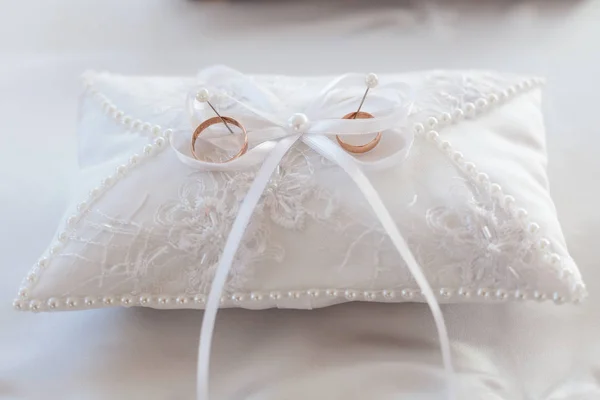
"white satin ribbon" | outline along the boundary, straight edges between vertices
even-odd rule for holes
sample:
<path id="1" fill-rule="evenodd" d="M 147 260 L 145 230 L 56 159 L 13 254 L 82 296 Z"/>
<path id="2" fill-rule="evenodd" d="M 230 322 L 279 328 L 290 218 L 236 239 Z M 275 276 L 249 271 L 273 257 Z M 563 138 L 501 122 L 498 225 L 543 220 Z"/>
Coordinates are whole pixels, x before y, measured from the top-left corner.
<path id="1" fill-rule="evenodd" d="M 262 141 L 241 157 L 230 162 L 220 164 L 195 160 L 189 153 L 189 134 L 172 136 L 172 145 L 181 161 L 197 169 L 215 171 L 243 170 L 261 164 L 259 169 L 242 203 L 227 240 L 208 295 L 201 330 L 198 354 L 197 391 L 197 400 L 209 400 L 209 376 L 210 352 L 216 316 L 230 269 L 251 217 L 275 169 L 290 148 L 300 140 L 324 157 L 340 166 L 353 180 L 363 194 L 411 272 L 432 312 L 438 333 L 443 361 L 448 383 L 448 399 L 455 399 L 454 378 L 449 341 L 444 319 L 434 293 L 420 267 L 375 189 L 362 171 L 366 169 L 379 170 L 396 165 L 405 159 L 412 144 L 412 135 L 401 129 L 409 110 L 398 94 L 401 89 L 398 84 L 387 84 L 376 90 L 386 92 L 374 102 L 380 106 L 373 111 L 371 103 L 368 110 L 377 117 L 366 120 L 350 120 L 318 118 L 322 115 L 345 115 L 334 107 L 340 104 L 348 105 L 340 92 L 341 88 L 355 87 L 360 84 L 364 91 L 364 76 L 355 74 L 343 75 L 331 81 L 304 110 L 304 114 L 315 120 L 302 132 L 297 132 L 290 128 L 282 115 L 291 115 L 276 97 L 256 84 L 251 78 L 226 67 L 217 67 L 201 72 L 200 79 L 208 83 L 213 78 L 218 77 L 217 82 L 239 88 L 245 101 L 241 101 L 228 94 L 222 95 L 236 106 L 236 119 L 239 111 L 244 115 L 243 121 L 250 136 L 259 136 Z M 368 161 L 362 161 L 347 153 L 327 136 L 337 134 L 360 135 L 380 131 L 404 137 L 404 146 L 388 156 Z M 193 120 L 198 117 L 196 109 L 188 104 Z M 247 118 L 250 122 L 250 129 L 246 124 Z"/>

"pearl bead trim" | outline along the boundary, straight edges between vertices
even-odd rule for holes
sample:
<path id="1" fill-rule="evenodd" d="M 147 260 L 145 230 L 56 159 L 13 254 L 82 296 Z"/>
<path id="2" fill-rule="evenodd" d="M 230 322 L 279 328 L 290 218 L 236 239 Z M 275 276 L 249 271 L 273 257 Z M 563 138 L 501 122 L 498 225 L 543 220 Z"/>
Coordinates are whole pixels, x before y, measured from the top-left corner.
<path id="1" fill-rule="evenodd" d="M 333 304 L 344 301 L 395 302 L 405 300 L 424 301 L 424 297 L 420 289 L 400 289 L 366 290 L 337 288 L 323 289 L 294 290 L 285 292 L 277 291 L 253 291 L 222 296 L 220 303 L 222 307 L 238 307 L 242 305 L 252 308 L 267 308 L 287 304 L 289 300 L 308 299 L 316 303 Z M 37 299 L 16 299 L 13 303 L 14 308 L 18 310 L 27 310 L 36 312 L 45 311 L 74 310 L 120 306 L 128 307 L 141 306 L 166 309 L 189 308 L 202 308 L 206 303 L 207 295 L 184 295 L 166 296 L 125 294 L 95 297 L 88 296 L 84 297 L 51 298 L 45 301 Z M 469 289 L 461 287 L 457 289 L 445 288 L 438 288 L 436 292 L 438 300 L 442 303 L 469 301 L 491 301 L 496 303 L 511 300 L 523 300 L 552 301 L 558 305 L 567 302 L 566 297 L 557 292 L 549 294 L 534 290 L 517 290 L 509 291 L 502 289 L 487 288 Z M 572 302 L 577 303 L 575 298 Z"/>
<path id="2" fill-rule="evenodd" d="M 156 138 L 161 137 L 164 132 L 163 128 L 159 125 L 149 123 L 143 121 L 125 113 L 112 103 L 112 101 L 106 96 L 95 89 L 92 82 L 88 79 L 84 79 L 84 87 L 95 101 L 100 105 L 105 115 L 106 115 L 120 125 L 125 128 L 127 132 L 136 133 L 144 136 Z"/>
<path id="3" fill-rule="evenodd" d="M 51 298 L 44 301 L 37 299 L 29 299 L 29 293 L 48 264 L 51 256 L 56 254 L 68 240 L 73 229 L 93 204 L 112 186 L 145 160 L 161 152 L 172 133 L 171 129 L 164 130 L 159 126 L 135 120 L 116 108 L 107 98 L 93 89 L 90 82 L 86 82 L 86 87 L 101 103 L 105 112 L 125 127 L 133 131 L 149 133 L 156 137 L 153 144 L 146 144 L 141 153 L 132 155 L 127 163 L 117 167 L 115 173 L 104 179 L 99 186 L 91 190 L 87 199 L 78 205 L 76 213 L 67 218 L 65 230 L 57 235 L 56 242 L 50 246 L 49 257 L 42 257 L 23 283 L 13 304 L 16 310 L 43 311 L 70 310 L 107 307 L 118 305 L 127 307 L 142 306 L 167 309 L 180 308 L 202 308 L 206 302 L 206 295 L 189 295 L 162 296 L 125 294 L 116 296 Z M 478 171 L 474 163 L 466 161 L 461 153 L 455 150 L 449 142 L 441 139 L 438 131 L 450 124 L 459 122 L 463 118 L 472 119 L 518 95 L 543 84 L 542 79 L 531 79 L 510 87 L 498 94 L 493 93 L 472 103 L 465 104 L 464 109 L 429 117 L 424 123 L 414 124 L 414 132 L 436 146 L 447 155 L 451 162 L 470 178 L 482 189 L 493 195 L 503 209 L 524 223 L 529 234 L 536 235 L 541 227 L 537 223 L 528 221 L 527 210 L 515 207 L 515 197 L 504 194 L 500 185 L 490 182 L 488 175 Z M 399 300 L 424 300 L 421 290 L 408 288 L 400 289 L 365 290 L 342 288 L 294 290 L 288 292 L 274 291 L 254 291 L 222 296 L 221 307 L 244 306 L 266 308 L 305 298 L 325 304 L 337 303 L 336 299 L 344 301 L 364 301 L 395 302 Z M 530 299 L 540 301 L 552 300 L 558 305 L 566 302 L 579 303 L 584 296 L 571 298 L 558 292 L 544 293 L 538 290 L 510 290 L 489 288 L 470 289 L 461 287 L 457 289 L 449 288 L 437 288 L 437 296 L 441 303 L 473 299 L 498 302 L 509 300 L 523 300 Z M 560 256 L 551 252 L 551 242 L 544 238 L 539 238 L 537 248 L 545 253 L 550 265 L 556 266 L 556 272 L 561 279 L 570 274 L 570 270 L 563 268 Z M 582 285 L 579 290 L 584 293 L 586 288 Z M 316 300 L 320 298 L 327 298 L 330 300 Z"/>

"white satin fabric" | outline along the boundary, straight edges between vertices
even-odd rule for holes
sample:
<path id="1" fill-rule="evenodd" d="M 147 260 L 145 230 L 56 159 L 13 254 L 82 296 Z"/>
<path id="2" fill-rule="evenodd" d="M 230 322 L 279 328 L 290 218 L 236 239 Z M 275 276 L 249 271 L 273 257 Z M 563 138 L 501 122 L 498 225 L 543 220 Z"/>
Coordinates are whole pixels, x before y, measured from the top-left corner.
<path id="1" fill-rule="evenodd" d="M 339 166 L 351 177 L 367 200 L 411 272 L 432 312 L 438 332 L 447 384 L 448 399 L 455 399 L 454 380 L 448 334 L 440 308 L 435 295 L 424 274 L 398 229 L 393 218 L 387 210 L 376 191 L 360 168 L 364 165 L 369 165 L 373 171 L 391 167 L 403 161 L 411 147 L 406 145 L 393 154 L 382 159 L 365 163 L 356 160 L 324 136 L 328 134 L 352 134 L 361 135 L 377 132 L 392 134 L 396 132 L 409 132 L 412 136 L 412 129 L 403 129 L 410 108 L 402 102 L 400 91 L 396 94 L 398 99 L 389 105 L 390 110 L 370 120 L 322 119 L 322 115 L 334 115 L 329 104 L 338 104 L 329 95 L 337 89 L 346 88 L 361 82 L 361 75 L 349 74 L 333 79 L 308 106 L 302 113 L 308 117 L 308 123 L 300 132 L 279 119 L 282 111 L 277 102 L 271 105 L 271 110 L 258 110 L 253 104 L 265 103 L 266 98 L 277 99 L 266 94 L 267 90 L 259 87 L 248 77 L 225 67 L 200 75 L 218 75 L 203 77 L 210 85 L 211 78 L 227 89 L 230 82 L 241 79 L 244 86 L 240 92 L 248 95 L 250 104 L 246 104 L 236 99 L 232 99 L 246 110 L 272 124 L 265 129 L 271 133 L 268 137 L 258 129 L 257 136 L 270 139 L 250 149 L 248 153 L 227 163 L 212 163 L 191 159 L 174 147 L 182 161 L 203 170 L 232 170 L 249 168 L 262 160 L 262 164 L 241 205 L 228 237 L 210 289 L 202 324 L 198 354 L 198 400 L 209 399 L 209 371 L 211 346 L 217 312 L 235 254 L 241 242 L 253 212 L 267 185 L 273 172 L 287 152 L 299 139 L 315 151 Z M 380 88 L 384 91 L 399 87 L 397 81 Z M 412 137 L 404 142 L 412 143 Z M 193 106 L 187 108 L 193 111 Z"/>

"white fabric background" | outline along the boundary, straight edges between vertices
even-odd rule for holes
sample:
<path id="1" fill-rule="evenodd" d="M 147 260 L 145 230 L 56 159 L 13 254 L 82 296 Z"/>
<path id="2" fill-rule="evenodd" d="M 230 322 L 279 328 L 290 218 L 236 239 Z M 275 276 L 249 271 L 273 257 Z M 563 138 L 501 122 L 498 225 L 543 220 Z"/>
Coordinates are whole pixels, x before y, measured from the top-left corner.
<path id="1" fill-rule="evenodd" d="M 194 391 L 196 348 L 201 312 L 118 309 L 55 314 L 14 313 L 10 305 L 21 278 L 47 244 L 66 205 L 70 182 L 77 166 L 75 127 L 80 72 L 89 68 L 141 74 L 191 74 L 203 66 L 221 62 L 251 73 L 326 74 L 354 71 L 396 72 L 425 68 L 484 68 L 547 76 L 545 107 L 547 121 L 551 187 L 572 255 L 579 264 L 591 295 L 587 303 L 578 307 L 546 304 L 462 305 L 444 307 L 460 370 L 476 399 L 571 400 L 600 398 L 600 273 L 597 268 L 600 221 L 597 197 L 600 193 L 598 115 L 600 8 L 596 1 L 482 2 L 471 10 L 463 2 L 454 9 L 436 7 L 430 2 L 414 2 L 408 6 L 352 2 L 320 4 L 299 2 L 237 3 L 141 0 L 124 2 L 108 0 L 70 2 L 65 0 L 0 2 L 0 186 L 0 399 L 192 399 Z M 258 312 L 226 309 L 218 319 L 213 361 L 213 388 L 216 399 L 254 399 L 394 398 L 402 388 L 429 389 L 438 383 L 402 368 L 402 362 L 415 361 L 437 365 L 440 360 L 431 317 L 425 305 L 348 304 L 315 311 L 274 310 Z"/>

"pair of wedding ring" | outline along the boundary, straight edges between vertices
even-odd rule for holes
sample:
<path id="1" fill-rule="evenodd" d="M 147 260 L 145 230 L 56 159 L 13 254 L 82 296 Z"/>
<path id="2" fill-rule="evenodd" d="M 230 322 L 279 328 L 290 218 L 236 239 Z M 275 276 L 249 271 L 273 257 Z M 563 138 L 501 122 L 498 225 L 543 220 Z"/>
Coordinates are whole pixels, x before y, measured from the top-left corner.
<path id="1" fill-rule="evenodd" d="M 191 143 L 191 151 L 194 158 L 199 159 L 195 149 L 195 145 L 198 138 L 205 130 L 211 126 L 222 122 L 228 130 L 233 134 L 233 130 L 229 127 L 229 123 L 241 129 L 243 136 L 243 144 L 239 152 L 231 158 L 220 162 L 225 163 L 238 158 L 247 152 L 248 148 L 248 136 L 245 128 L 240 122 L 233 118 L 225 116 L 221 116 L 209 101 L 209 92 L 205 89 L 201 89 L 196 96 L 196 100 L 200 102 L 206 102 L 217 115 L 204 121 L 197 127 L 193 133 Z M 357 111 L 349 113 L 343 116 L 342 119 L 368 119 L 375 117 L 367 112 L 361 111 L 362 106 L 370 89 L 378 85 L 378 77 L 374 74 L 368 74 L 365 80 L 367 87 Z M 359 154 L 370 151 L 378 145 L 382 136 L 382 132 L 378 132 L 375 138 L 363 145 L 352 145 L 343 141 L 337 134 L 336 137 L 338 144 L 345 150 L 352 153 Z"/>

